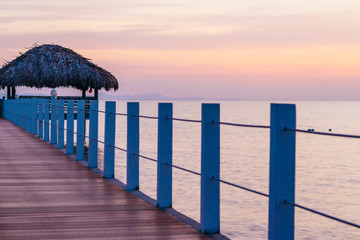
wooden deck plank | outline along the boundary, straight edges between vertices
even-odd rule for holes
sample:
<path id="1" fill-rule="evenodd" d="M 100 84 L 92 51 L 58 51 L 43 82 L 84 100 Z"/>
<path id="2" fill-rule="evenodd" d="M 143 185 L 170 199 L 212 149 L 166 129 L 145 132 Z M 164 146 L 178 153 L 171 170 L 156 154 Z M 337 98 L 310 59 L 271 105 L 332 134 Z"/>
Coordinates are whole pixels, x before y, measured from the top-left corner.
<path id="1" fill-rule="evenodd" d="M 54 147 L 44 142 L 4 119 L 0 119 L 0 239 L 138 239 L 209 239 L 182 222 L 109 182 L 66 155 Z"/>

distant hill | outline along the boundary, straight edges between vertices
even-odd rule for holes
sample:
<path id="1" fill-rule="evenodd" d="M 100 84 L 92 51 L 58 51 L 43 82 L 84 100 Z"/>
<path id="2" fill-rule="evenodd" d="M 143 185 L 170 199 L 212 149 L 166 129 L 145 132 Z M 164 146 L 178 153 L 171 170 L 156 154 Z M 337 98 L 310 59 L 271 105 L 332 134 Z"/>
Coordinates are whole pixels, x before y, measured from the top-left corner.
<path id="1" fill-rule="evenodd" d="M 104 93 L 99 93 L 99 99 L 104 100 L 204 100 L 204 99 L 199 97 L 181 98 L 168 97 L 157 93 L 144 94 L 138 95 L 122 95 L 124 96 L 116 95 L 112 95 Z"/>

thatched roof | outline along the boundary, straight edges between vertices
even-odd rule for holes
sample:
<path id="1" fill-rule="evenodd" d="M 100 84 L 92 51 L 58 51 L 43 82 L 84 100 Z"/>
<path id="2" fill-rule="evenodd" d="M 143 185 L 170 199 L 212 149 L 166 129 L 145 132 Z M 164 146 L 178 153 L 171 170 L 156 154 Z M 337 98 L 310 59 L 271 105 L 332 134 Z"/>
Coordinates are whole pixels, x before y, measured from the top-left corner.
<path id="1" fill-rule="evenodd" d="M 99 89 L 104 88 L 118 90 L 118 83 L 115 77 L 107 71 L 91 62 L 87 59 L 76 53 L 72 50 L 58 45 L 42 45 L 36 46 L 21 55 L 12 61 L 5 64 L 0 70 L 0 85 L 5 86 L 23 86 L 41 88 L 46 87 L 51 88 L 62 87 L 73 87 L 82 90 L 87 90 L 88 88 Z"/>

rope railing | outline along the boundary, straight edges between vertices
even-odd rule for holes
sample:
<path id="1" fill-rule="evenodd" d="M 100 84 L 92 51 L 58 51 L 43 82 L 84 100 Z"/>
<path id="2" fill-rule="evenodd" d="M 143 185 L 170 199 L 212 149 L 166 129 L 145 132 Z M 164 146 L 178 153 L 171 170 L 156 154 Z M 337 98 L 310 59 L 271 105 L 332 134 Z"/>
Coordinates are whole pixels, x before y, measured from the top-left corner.
<path id="1" fill-rule="evenodd" d="M 360 224 L 353 223 L 330 215 L 284 199 L 284 204 L 287 204 L 313 213 L 357 228 L 360 228 Z M 296 129 L 293 124 L 293 129 L 291 128 L 282 127 L 278 130 L 312 134 L 330 136 L 352 138 L 360 138 L 360 135 L 354 135 L 337 133 L 333 133 Z M 273 192 L 269 189 L 269 194 L 265 193 L 230 182 L 210 175 L 206 175 L 206 170 L 203 175 L 206 177 L 211 177 L 211 181 L 215 181 L 233 187 L 257 194 L 266 197 L 270 197 Z M 42 119 L 32 118 L 36 115 L 31 115 L 17 111 L 17 112 L 8 111 L 13 114 L 18 115 L 27 120 L 44 122 L 46 126 L 56 126 L 57 129 L 63 129 L 69 133 L 79 134 L 72 130 L 68 131 L 65 127 L 60 127 L 56 124 L 46 122 Z M 262 125 L 244 124 L 240 123 L 224 122 L 220 121 L 217 117 L 217 121 L 211 120 L 207 122 L 207 123 L 239 127 L 258 128 L 265 128 L 269 130 L 270 126 Z M 133 117 L 149 119 L 159 119 L 159 117 L 142 115 L 140 115 L 138 111 L 135 115 L 132 111 L 127 114 L 121 113 L 116 113 L 114 107 L 111 111 L 93 110 L 94 111 L 107 114 L 125 116 L 131 116 L 133 121 Z M 164 165 L 199 176 L 203 174 L 192 170 L 172 164 L 164 162 Z M 169 120 L 185 122 L 201 123 L 207 119 L 198 120 L 169 117 L 165 117 L 165 119 Z M 159 160 L 154 158 L 148 157 L 144 155 L 133 152 L 132 156 L 136 156 L 140 158 L 154 162 L 158 162 Z M 111 143 L 107 141 L 107 147 L 113 148 L 124 152 L 128 152 L 128 150 L 114 145 L 115 141 Z M 105 145 L 105 142 L 92 137 L 92 141 L 96 140 L 96 141 Z M 84 133 L 79 136 L 90 139 L 90 136 L 88 136 Z M 32 103 L 26 103 L 25 108 Z M 49 108 L 49 105 L 44 105 L 44 108 Z M 115 127 L 111 127 L 110 129 L 115 129 Z M 291 197 L 283 197 L 286 198 L 291 199 Z M 33 109 L 33 106 L 29 107 Z M 135 119 L 135 121 L 139 121 Z"/>
<path id="2" fill-rule="evenodd" d="M 314 210 L 303 206 L 289 201 L 288 200 L 284 200 L 284 203 L 287 204 L 291 205 L 295 207 L 297 207 L 310 212 L 317 214 L 322 216 L 339 222 L 355 227 L 360 228 L 360 225 L 344 220 L 327 214 L 323 213 L 319 211 Z"/>

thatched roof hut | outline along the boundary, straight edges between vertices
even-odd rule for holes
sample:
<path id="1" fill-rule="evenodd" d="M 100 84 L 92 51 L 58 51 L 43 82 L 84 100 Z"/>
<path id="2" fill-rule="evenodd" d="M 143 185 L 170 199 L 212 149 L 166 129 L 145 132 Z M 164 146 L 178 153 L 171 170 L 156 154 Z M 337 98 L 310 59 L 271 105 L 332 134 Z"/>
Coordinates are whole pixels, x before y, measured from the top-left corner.
<path id="1" fill-rule="evenodd" d="M 115 77 L 107 71 L 91 62 L 87 59 L 70 49 L 57 45 L 52 45 L 48 44 L 46 45 L 36 46 L 21 55 L 12 61 L 5 64 L 0 70 L 0 85 L 9 87 L 22 86 L 41 88 L 46 87 L 50 88 L 63 87 L 73 87 L 83 91 L 83 92 L 90 88 L 97 90 L 102 88 L 118 90 L 118 83 Z"/>

